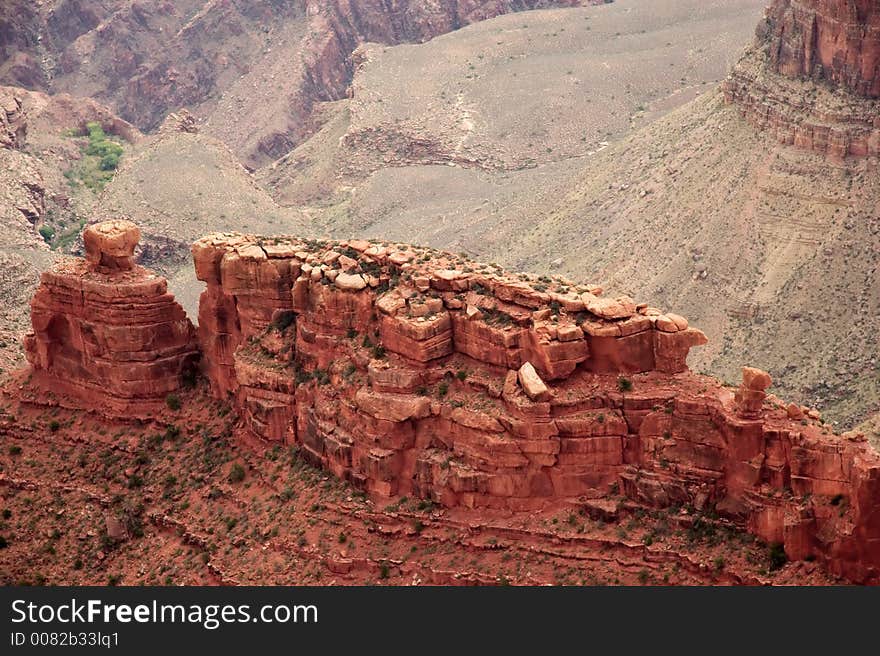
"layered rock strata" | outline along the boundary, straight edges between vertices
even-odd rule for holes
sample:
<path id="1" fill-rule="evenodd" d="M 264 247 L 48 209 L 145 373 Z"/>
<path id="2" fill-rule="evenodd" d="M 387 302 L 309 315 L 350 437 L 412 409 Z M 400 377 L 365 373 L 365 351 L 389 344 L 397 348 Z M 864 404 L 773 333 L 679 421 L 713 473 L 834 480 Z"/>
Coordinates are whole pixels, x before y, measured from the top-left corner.
<path id="1" fill-rule="evenodd" d="M 768 64 L 774 71 L 791 78 L 807 77 L 824 81 L 843 88 L 857 96 L 876 98 L 880 97 L 880 5 L 874 0 L 777 0 L 767 9 L 764 20 L 757 29 L 758 38 L 768 55 Z"/>
<path id="2" fill-rule="evenodd" d="M 781 142 L 838 158 L 880 155 L 880 7 L 871 0 L 777 0 L 767 9 L 764 20 L 758 26 L 755 45 L 736 66 L 723 87 L 727 101 L 736 103 L 751 122 L 770 132 Z"/>
<path id="3" fill-rule="evenodd" d="M 197 274 L 208 286 L 201 299 L 199 332 L 205 370 L 217 395 L 231 398 L 248 430 L 265 439 L 298 446 L 312 461 L 377 495 L 417 495 L 450 506 L 528 509 L 619 494 L 650 507 L 688 506 L 726 516 L 766 541 L 783 545 L 790 559 L 822 559 L 832 571 L 855 581 L 876 580 L 880 566 L 880 458 L 859 435 L 833 436 L 820 424 L 817 413 L 793 413 L 765 391 L 771 382 L 764 372 L 747 369 L 737 394 L 714 380 L 687 371 L 687 351 L 706 339 L 683 318 L 623 298 L 604 298 L 600 289 L 563 280 L 516 275 L 447 254 L 403 245 L 361 241 L 321 242 L 225 234 L 206 237 L 192 246 Z"/>
<path id="4" fill-rule="evenodd" d="M 133 256 L 139 237 L 138 227 L 128 221 L 112 221 L 90 226 L 85 232 L 86 259 L 65 260 L 43 275 L 31 305 L 33 331 L 25 340 L 27 357 L 33 368 L 36 381 L 50 391 L 76 398 L 88 407 L 112 414 L 129 415 L 153 413 L 165 403 L 167 395 L 180 387 L 183 375 L 194 367 L 199 354 L 195 330 L 181 307 L 168 292 L 165 278 L 134 264 Z"/>

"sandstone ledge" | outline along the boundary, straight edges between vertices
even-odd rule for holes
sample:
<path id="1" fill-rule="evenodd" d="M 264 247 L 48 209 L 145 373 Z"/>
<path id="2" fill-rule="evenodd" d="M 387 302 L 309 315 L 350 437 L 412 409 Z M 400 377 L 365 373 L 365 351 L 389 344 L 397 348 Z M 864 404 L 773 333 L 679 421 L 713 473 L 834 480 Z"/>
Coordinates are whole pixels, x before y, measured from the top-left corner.
<path id="1" fill-rule="evenodd" d="M 687 506 L 717 513 L 768 542 L 782 544 L 790 559 L 818 559 L 832 572 L 854 581 L 880 581 L 880 458 L 860 435 L 831 435 L 814 410 L 784 404 L 767 392 L 772 381 L 764 372 L 746 367 L 737 391 L 686 369 L 688 350 L 706 339 L 682 317 L 622 297 L 600 302 L 601 288 L 513 273 L 449 254 L 400 244 L 359 241 L 326 242 L 225 234 L 208 236 L 192 245 L 197 275 L 208 284 L 201 300 L 197 350 L 192 327 L 159 276 L 139 267 L 115 268 L 104 260 L 64 262 L 45 274 L 33 302 L 34 333 L 27 340 L 34 390 L 47 389 L 80 398 L 87 407 L 107 413 L 163 412 L 163 396 L 179 386 L 182 370 L 200 355 L 214 395 L 232 401 L 244 432 L 298 448 L 312 462 L 377 496 L 414 495 L 451 507 L 527 511 L 621 496 L 643 507 Z"/>
<path id="2" fill-rule="evenodd" d="M 819 558 L 833 571 L 854 580 L 870 580 L 880 569 L 877 528 L 872 520 L 880 497 L 880 458 L 864 441 L 833 436 L 812 418 L 792 412 L 764 391 L 770 380 L 750 369 L 737 395 L 714 380 L 689 373 L 686 364 L 688 350 L 706 339 L 681 317 L 622 298 L 598 303 L 600 288 L 512 273 L 444 253 L 398 244 L 358 241 L 322 242 L 228 234 L 207 236 L 193 246 L 196 271 L 208 284 L 200 305 L 200 338 L 206 372 L 217 395 L 232 398 L 247 429 L 266 439 L 299 446 L 313 462 L 379 496 L 417 495 L 445 505 L 528 510 L 554 502 L 621 494 L 645 506 L 689 505 L 718 511 L 767 541 L 783 543 L 790 558 Z M 527 390 L 516 372 L 529 362 L 525 378 Z"/>

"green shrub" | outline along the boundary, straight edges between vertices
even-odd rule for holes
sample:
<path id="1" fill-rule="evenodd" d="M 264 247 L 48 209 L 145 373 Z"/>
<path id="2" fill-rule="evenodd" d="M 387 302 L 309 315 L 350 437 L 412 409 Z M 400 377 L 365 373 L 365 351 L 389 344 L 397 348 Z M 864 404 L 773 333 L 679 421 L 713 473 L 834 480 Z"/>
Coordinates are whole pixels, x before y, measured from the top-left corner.
<path id="1" fill-rule="evenodd" d="M 291 311 L 286 311 L 278 313 L 273 322 L 273 327 L 282 332 L 292 325 L 293 325 L 296 319 L 296 314 Z"/>
<path id="2" fill-rule="evenodd" d="M 624 377 L 620 377 L 618 380 L 618 389 L 623 393 L 627 392 L 632 391 L 633 387 L 632 381 Z"/>
<path id="3" fill-rule="evenodd" d="M 84 156 L 76 166 L 64 173 L 70 185 L 75 188 L 82 185 L 94 191 L 101 191 L 105 185 L 112 177 L 113 173 L 117 168 L 124 151 L 122 145 L 106 134 L 99 122 L 89 122 L 87 126 L 88 143 L 83 150 Z"/>
<path id="4" fill-rule="evenodd" d="M 229 482 L 236 483 L 243 481 L 245 477 L 246 473 L 244 467 L 239 463 L 234 463 L 231 468 L 228 478 Z"/>
<path id="5" fill-rule="evenodd" d="M 100 124 L 96 122 L 86 124 L 89 132 L 89 143 L 84 154 L 104 159 L 109 158 L 113 159 L 112 169 L 103 169 L 108 170 L 115 169 L 119 158 L 123 152 L 122 147 L 117 143 L 109 139 Z"/>
<path id="6" fill-rule="evenodd" d="M 181 382 L 184 388 L 189 389 L 193 389 L 197 385 L 199 373 L 197 368 L 194 366 L 188 366 L 181 372 Z"/>
<path id="7" fill-rule="evenodd" d="M 169 409 L 173 411 L 178 411 L 181 407 L 181 402 L 179 398 L 176 394 L 171 393 L 167 395 L 166 400 L 166 404 Z"/>
<path id="8" fill-rule="evenodd" d="M 86 124 L 86 128 L 90 142 L 90 148 L 92 147 L 92 143 L 97 143 L 106 139 L 106 134 L 102 126 L 99 122 L 90 122 Z M 88 152 L 88 154 L 96 154 L 92 152 Z"/>
<path id="9" fill-rule="evenodd" d="M 56 232 L 53 226 L 43 224 L 37 231 L 46 243 L 51 243 L 55 236 Z"/>
<path id="10" fill-rule="evenodd" d="M 23 449 L 19 446 L 17 445 L 13 445 L 9 447 L 8 452 L 10 456 L 16 456 L 21 454 L 22 450 Z"/>
<path id="11" fill-rule="evenodd" d="M 118 165 L 120 155 L 115 153 L 108 153 L 102 157 L 99 163 L 99 168 L 103 171 L 112 171 L 116 169 Z"/>
<path id="12" fill-rule="evenodd" d="M 768 555 L 770 563 L 769 568 L 772 571 L 782 568 L 788 561 L 787 555 L 786 555 L 783 544 L 778 542 L 772 544 L 769 549 L 769 553 Z"/>
<path id="13" fill-rule="evenodd" d="M 313 376 L 312 373 L 305 370 L 298 366 L 295 370 L 295 374 L 294 378 L 297 385 L 301 385 L 306 383 L 311 380 Z"/>
<path id="14" fill-rule="evenodd" d="M 60 428 L 60 423 L 56 420 L 52 420 L 49 425 L 49 429 L 52 433 L 57 432 Z"/>

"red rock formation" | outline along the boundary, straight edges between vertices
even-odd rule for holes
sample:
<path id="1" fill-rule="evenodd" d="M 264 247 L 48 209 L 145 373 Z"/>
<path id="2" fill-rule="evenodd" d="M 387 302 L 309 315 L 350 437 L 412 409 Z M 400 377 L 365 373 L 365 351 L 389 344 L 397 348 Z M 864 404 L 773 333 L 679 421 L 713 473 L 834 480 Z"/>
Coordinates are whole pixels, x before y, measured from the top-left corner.
<path id="1" fill-rule="evenodd" d="M 840 159 L 849 156 L 859 157 L 880 155 L 880 58 L 880 10 L 873 0 L 776 0 L 766 12 L 765 18 L 758 27 L 755 46 L 739 62 L 723 85 L 726 100 L 739 106 L 744 116 L 758 127 L 771 133 L 778 141 Z"/>
<path id="2" fill-rule="evenodd" d="M 742 62 L 725 82 L 723 88 L 726 100 L 739 106 L 743 115 L 756 127 L 767 132 L 780 143 L 815 152 L 838 160 L 848 157 L 880 156 L 880 101 L 869 101 L 833 94 L 825 89 L 804 82 L 794 86 L 768 75 L 762 78 L 749 76 Z"/>
<path id="3" fill-rule="evenodd" d="M 34 382 L 51 392 L 74 397 L 87 406 L 109 414 L 132 415 L 152 413 L 163 405 L 167 394 L 180 388 L 182 372 L 193 366 L 198 353 L 194 328 L 168 290 L 165 279 L 133 263 L 133 253 L 139 237 L 138 227 L 126 221 L 112 221 L 91 226 L 84 232 L 87 260 L 64 261 L 41 276 L 41 284 L 32 302 L 33 333 L 26 337 L 27 357 L 34 370 Z"/>
<path id="4" fill-rule="evenodd" d="M 772 383 L 770 376 L 765 372 L 749 367 L 743 367 L 743 382 L 735 394 L 735 400 L 738 407 L 738 417 L 746 419 L 760 418 L 764 403 L 767 396 L 765 391 Z"/>
<path id="5" fill-rule="evenodd" d="M 213 234 L 192 246 L 198 277 L 209 284 L 201 300 L 199 331 L 206 371 L 217 394 L 231 397 L 248 429 L 266 439 L 296 445 L 316 463 L 375 494 L 425 496 L 448 506 L 524 509 L 621 493 L 645 506 L 689 505 L 728 516 L 766 541 L 782 543 L 790 559 L 818 558 L 836 573 L 855 581 L 876 580 L 880 572 L 880 458 L 860 436 L 837 437 L 803 414 L 796 418 L 764 390 L 771 383 L 764 372 L 748 369 L 737 395 L 712 379 L 690 373 L 685 363 L 689 348 L 706 341 L 684 318 L 634 303 L 628 298 L 602 300 L 597 288 L 579 287 L 567 281 L 516 276 L 446 254 L 401 245 L 365 242 L 312 242 Z"/>
<path id="6" fill-rule="evenodd" d="M 874 0 L 777 0 L 768 9 L 757 31 L 759 43 L 767 54 L 770 68 L 780 74 L 795 78 L 807 77 L 828 82 L 845 88 L 855 95 L 873 98 L 880 98 L 880 5 Z"/>
<path id="7" fill-rule="evenodd" d="M 688 506 L 728 518 L 768 542 L 781 544 L 790 559 L 818 559 L 833 573 L 857 582 L 880 581 L 880 457 L 859 434 L 836 436 L 825 430 L 816 411 L 785 405 L 765 392 L 771 383 L 767 373 L 745 367 L 741 387 L 734 392 L 713 379 L 688 372 L 686 352 L 706 339 L 683 318 L 621 298 L 604 300 L 599 289 L 556 279 L 514 275 L 443 253 L 401 245 L 360 241 L 324 242 L 212 234 L 192 246 L 197 274 L 208 286 L 201 299 L 199 335 L 205 369 L 216 395 L 231 398 L 245 429 L 265 439 L 298 447 L 310 460 L 378 496 L 415 495 L 453 507 L 531 510 L 562 503 L 586 504 L 617 494 L 645 507 Z M 113 413 L 154 412 L 195 354 L 192 328 L 157 276 L 132 264 L 137 228 L 123 221 L 91 227 L 85 239 L 89 260 L 65 264 L 45 274 L 32 306 L 34 331 L 27 344 L 36 384 L 79 397 L 90 407 Z"/>
<path id="8" fill-rule="evenodd" d="M 767 130 L 779 141 L 836 158 L 874 156 L 880 155 L 880 103 L 876 100 L 880 94 L 880 12 L 875 3 L 862 0 L 778 0 L 767 10 L 764 21 L 758 26 L 756 44 L 737 65 L 723 86 L 726 99 L 738 105 L 744 115 L 759 128 Z"/>

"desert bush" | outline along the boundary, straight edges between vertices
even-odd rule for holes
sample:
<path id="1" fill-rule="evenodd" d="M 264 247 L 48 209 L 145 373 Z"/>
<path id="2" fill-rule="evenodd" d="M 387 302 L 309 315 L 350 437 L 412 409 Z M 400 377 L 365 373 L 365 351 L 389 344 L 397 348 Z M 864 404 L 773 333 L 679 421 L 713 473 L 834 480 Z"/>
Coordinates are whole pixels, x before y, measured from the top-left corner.
<path id="1" fill-rule="evenodd" d="M 228 480 L 233 483 L 237 483 L 242 481 L 245 477 L 246 473 L 244 467 L 239 463 L 234 463 L 231 468 L 229 473 Z"/>
<path id="2" fill-rule="evenodd" d="M 768 556 L 770 563 L 770 571 L 781 569 L 788 561 L 788 558 L 785 552 L 783 543 L 776 543 L 770 544 Z"/>
<path id="3" fill-rule="evenodd" d="M 37 231 L 46 243 L 51 243 L 55 236 L 56 232 L 52 226 L 48 225 L 42 225 Z"/>

